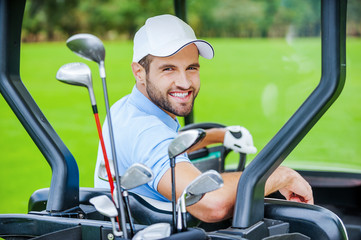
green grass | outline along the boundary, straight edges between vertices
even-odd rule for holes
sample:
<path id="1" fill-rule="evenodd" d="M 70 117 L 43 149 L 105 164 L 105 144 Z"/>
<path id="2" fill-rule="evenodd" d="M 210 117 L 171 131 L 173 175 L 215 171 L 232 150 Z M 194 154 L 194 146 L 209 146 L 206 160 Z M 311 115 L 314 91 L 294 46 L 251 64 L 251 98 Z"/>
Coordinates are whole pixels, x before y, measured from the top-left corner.
<path id="1" fill-rule="evenodd" d="M 201 69 L 202 86 L 195 108 L 195 122 L 216 122 L 228 125 L 240 124 L 248 128 L 251 132 L 258 150 L 262 149 L 265 145 L 291 116 L 317 85 L 321 76 L 320 65 L 320 56 L 321 48 L 319 39 L 299 39 L 289 44 L 284 40 L 262 39 L 249 40 L 231 39 L 210 39 L 215 48 L 215 60 L 201 60 Z M 105 115 L 101 85 L 96 64 L 81 59 L 69 51 L 63 43 L 39 43 L 35 44 L 23 44 L 21 54 L 21 76 L 25 85 L 36 101 L 46 117 L 73 154 L 79 165 L 81 187 L 91 187 L 93 183 L 93 173 L 96 159 L 97 145 L 97 134 L 86 88 L 72 87 L 55 81 L 55 74 L 59 67 L 68 62 L 81 61 L 87 63 L 92 69 L 94 86 L 102 121 Z M 361 126 L 360 96 L 361 88 L 361 39 L 349 39 L 347 43 L 347 78 L 344 90 L 337 101 L 283 163 L 292 167 L 307 169 L 311 167 L 318 169 L 347 169 L 347 171 L 361 171 Z M 0 213 L 26 213 L 29 196 L 37 189 L 50 186 L 51 170 L 44 158 L 4 100 L 0 97 L 0 148 L 1 152 L 0 183 Z M 105 42 L 107 52 L 106 59 L 107 78 L 111 103 L 130 92 L 134 83 L 130 68 L 132 49 L 131 42 Z M 249 156 L 250 161 L 255 156 Z"/>

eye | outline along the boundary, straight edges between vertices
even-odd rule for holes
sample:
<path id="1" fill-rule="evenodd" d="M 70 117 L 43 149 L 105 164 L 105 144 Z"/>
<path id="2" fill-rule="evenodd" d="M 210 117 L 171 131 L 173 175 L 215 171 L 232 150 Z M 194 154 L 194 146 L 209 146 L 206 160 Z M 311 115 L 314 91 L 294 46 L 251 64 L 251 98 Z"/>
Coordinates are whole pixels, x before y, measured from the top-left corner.
<path id="1" fill-rule="evenodd" d="M 163 68 L 163 71 L 172 71 L 174 69 L 170 67 L 165 67 L 167 68 Z"/>
<path id="2" fill-rule="evenodd" d="M 186 69 L 188 70 L 198 70 L 198 67 L 192 66 L 191 66 Z"/>
<path id="3" fill-rule="evenodd" d="M 199 64 L 192 64 L 188 66 L 187 70 L 193 70 L 198 71 L 200 67 Z"/>

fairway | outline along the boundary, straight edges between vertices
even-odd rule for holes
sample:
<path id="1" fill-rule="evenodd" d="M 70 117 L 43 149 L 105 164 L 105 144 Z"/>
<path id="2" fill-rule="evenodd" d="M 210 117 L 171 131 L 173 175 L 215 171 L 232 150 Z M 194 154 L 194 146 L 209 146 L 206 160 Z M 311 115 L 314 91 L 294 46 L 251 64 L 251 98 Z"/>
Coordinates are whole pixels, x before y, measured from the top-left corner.
<path id="1" fill-rule="evenodd" d="M 321 76 L 321 44 L 319 38 L 287 40 L 283 39 L 207 39 L 215 47 L 215 58 L 211 60 L 201 59 L 201 90 L 196 101 L 194 112 L 196 122 L 213 122 L 229 125 L 241 125 L 249 129 L 259 152 L 292 115 L 317 85 Z M 40 43 L 22 44 L 20 72 L 23 82 L 48 120 L 73 154 L 78 163 L 81 187 L 92 187 L 94 170 L 98 144 L 96 128 L 87 91 L 85 88 L 70 86 L 56 81 L 55 75 L 59 67 L 68 62 L 84 62 L 92 69 L 94 89 L 102 122 L 105 116 L 105 108 L 97 64 L 81 59 L 67 49 L 64 42 L 53 43 Z M 339 98 L 324 116 L 286 159 L 284 164 L 297 169 L 322 169 L 361 172 L 361 106 L 361 39 L 347 39 L 347 70 L 345 87 Z M 2 154 L 0 171 L 1 181 L 0 213 L 26 213 L 29 196 L 37 189 L 50 186 L 51 170 L 46 161 L 2 97 L 0 97 L 0 149 Z M 105 42 L 107 80 L 110 102 L 113 103 L 130 92 L 135 82 L 130 69 L 132 54 L 132 45 L 130 41 Z M 234 155 L 228 164 L 232 164 L 238 158 Z M 251 160 L 257 155 L 250 155 L 247 160 Z"/>

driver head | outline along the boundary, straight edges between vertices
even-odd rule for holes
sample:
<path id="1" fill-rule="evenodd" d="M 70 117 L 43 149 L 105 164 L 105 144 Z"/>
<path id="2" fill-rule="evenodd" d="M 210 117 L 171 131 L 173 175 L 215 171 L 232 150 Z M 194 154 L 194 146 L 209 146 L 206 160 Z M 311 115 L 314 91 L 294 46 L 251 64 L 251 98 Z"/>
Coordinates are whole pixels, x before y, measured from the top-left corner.
<path id="1" fill-rule="evenodd" d="M 82 34 L 78 34 L 74 35 L 67 40 L 66 43 L 69 49 L 71 50 L 78 55 L 88 60 L 96 62 L 99 64 L 100 62 L 104 62 L 105 56 L 105 49 L 103 44 L 101 40 L 95 36 L 91 34 L 87 34 L 86 33 Z"/>
<path id="2" fill-rule="evenodd" d="M 78 63 L 69 63 L 64 65 L 60 67 L 56 75 L 56 79 L 62 82 L 73 85 L 82 86 L 89 88 L 92 86 L 91 71 L 89 67 L 86 64 L 77 62 Z"/>

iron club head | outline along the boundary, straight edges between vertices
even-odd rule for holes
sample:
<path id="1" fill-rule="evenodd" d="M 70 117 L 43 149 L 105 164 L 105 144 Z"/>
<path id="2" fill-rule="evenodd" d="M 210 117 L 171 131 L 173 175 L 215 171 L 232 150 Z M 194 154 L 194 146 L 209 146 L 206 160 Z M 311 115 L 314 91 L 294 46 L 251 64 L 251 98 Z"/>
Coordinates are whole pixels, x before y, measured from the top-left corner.
<path id="1" fill-rule="evenodd" d="M 170 224 L 166 223 L 158 223 L 151 225 L 140 231 L 133 237 L 133 240 L 154 239 L 162 239 L 170 236 L 171 234 L 171 229 Z"/>
<path id="2" fill-rule="evenodd" d="M 153 179 L 153 174 L 151 170 L 151 169 L 144 165 L 143 164 L 135 163 L 129 168 L 127 170 L 121 178 L 121 185 L 123 189 L 125 189 L 129 190 L 142 185 L 148 182 Z"/>
<path id="3" fill-rule="evenodd" d="M 196 178 L 187 186 L 183 192 L 182 196 L 186 196 L 185 197 L 186 206 L 190 206 L 194 204 L 200 200 L 203 196 L 206 193 L 217 190 L 223 186 L 223 180 L 221 176 L 217 171 L 213 170 L 208 170 Z"/>
<path id="4" fill-rule="evenodd" d="M 144 165 L 139 163 L 136 163 L 129 167 L 121 178 L 120 183 L 121 181 L 121 187 L 124 189 L 129 190 L 142 185 L 148 182 L 153 179 L 153 174 L 151 170 L 151 169 Z M 105 169 L 105 164 L 101 164 L 99 168 L 98 173 L 98 177 L 103 180 L 108 181 L 107 178 L 107 173 Z M 112 174 L 114 174 L 114 168 L 113 163 L 111 160 L 109 163 Z"/>
<path id="5" fill-rule="evenodd" d="M 214 170 L 210 170 L 200 175 L 191 182 L 184 190 L 182 194 L 179 198 L 177 204 L 178 217 L 177 220 L 177 231 L 185 231 L 187 228 L 186 211 L 186 207 L 192 205 L 196 203 L 207 193 L 218 189 L 223 186 L 223 180 L 220 174 Z"/>
<path id="6" fill-rule="evenodd" d="M 168 148 L 169 159 L 170 158 L 174 158 L 179 155 L 185 152 L 196 144 L 204 138 L 206 134 L 204 130 L 202 129 L 192 129 L 180 133 L 170 144 Z"/>
<path id="7" fill-rule="evenodd" d="M 109 217 L 111 220 L 113 230 L 113 234 L 116 236 L 122 236 L 123 234 L 123 232 L 119 231 L 117 231 L 115 224 L 115 217 L 118 216 L 118 212 L 113 202 L 105 195 L 101 195 L 101 196 L 94 197 L 89 200 L 89 201 L 95 208 L 98 212 L 105 216 Z"/>
<path id="8" fill-rule="evenodd" d="M 117 210 L 114 204 L 107 196 L 103 195 L 95 197 L 94 197 L 89 200 L 90 203 L 95 207 L 98 212 L 107 217 L 112 218 L 116 217 L 118 214 Z"/>

